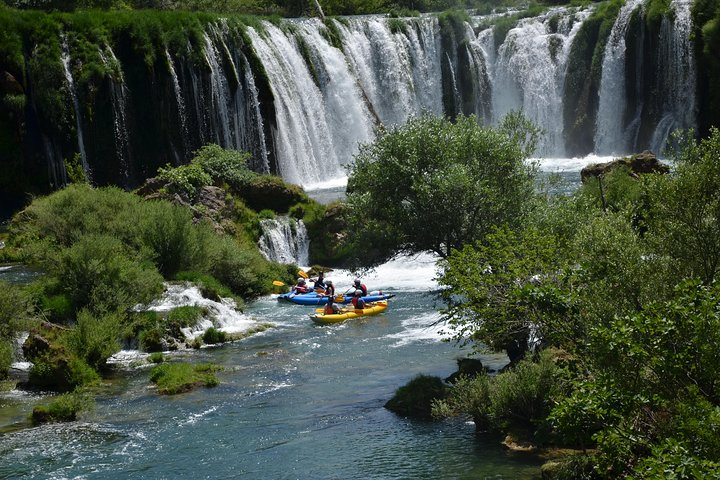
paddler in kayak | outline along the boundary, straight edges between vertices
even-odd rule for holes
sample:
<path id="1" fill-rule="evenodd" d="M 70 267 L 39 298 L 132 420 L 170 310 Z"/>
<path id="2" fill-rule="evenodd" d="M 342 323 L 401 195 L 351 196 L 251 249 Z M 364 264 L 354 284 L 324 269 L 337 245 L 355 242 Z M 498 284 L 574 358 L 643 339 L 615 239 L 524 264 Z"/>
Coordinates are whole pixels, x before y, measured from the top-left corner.
<path id="1" fill-rule="evenodd" d="M 291 294 L 303 294 L 308 292 L 309 290 L 306 284 L 305 278 L 299 277 L 297 283 L 291 290 Z"/>
<path id="2" fill-rule="evenodd" d="M 353 297 L 351 301 L 354 308 L 358 310 L 362 310 L 366 307 L 366 303 L 365 302 L 362 298 L 363 294 L 363 290 L 357 289 L 359 290 L 355 290 Z"/>
<path id="3" fill-rule="evenodd" d="M 314 280 L 314 284 L 313 289 L 314 290 L 319 293 L 327 291 L 326 290 L 326 286 L 324 278 L 324 272 L 321 271 L 318 275 L 317 279 Z"/>
<path id="4" fill-rule="evenodd" d="M 363 297 L 368 295 L 368 289 L 366 285 L 361 283 L 361 280 L 357 277 L 354 281 L 354 285 L 355 289 L 359 289 L 361 292 Z"/>
<path id="5" fill-rule="evenodd" d="M 333 282 L 330 280 L 326 280 L 325 283 L 325 295 L 330 297 L 333 298 L 335 297 L 335 288 Z"/>
<path id="6" fill-rule="evenodd" d="M 334 297 L 330 296 L 326 305 L 325 305 L 323 313 L 326 315 L 336 314 L 340 312 L 340 309 L 337 304 L 334 303 Z"/>

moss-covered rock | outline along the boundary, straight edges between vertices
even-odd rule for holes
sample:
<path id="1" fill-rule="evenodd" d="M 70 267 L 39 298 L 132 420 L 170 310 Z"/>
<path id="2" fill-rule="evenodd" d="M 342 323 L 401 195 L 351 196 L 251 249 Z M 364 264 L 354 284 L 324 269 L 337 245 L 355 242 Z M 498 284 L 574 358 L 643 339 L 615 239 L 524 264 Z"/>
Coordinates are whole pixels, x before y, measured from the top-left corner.
<path id="1" fill-rule="evenodd" d="M 80 412 L 88 410 L 92 407 L 92 401 L 90 397 L 86 395 L 78 393 L 68 393 L 53 398 L 50 403 L 34 407 L 31 416 L 32 423 L 36 425 L 44 423 L 75 421 Z"/>
<path id="2" fill-rule="evenodd" d="M 660 162 L 652 152 L 648 151 L 641 152 L 643 153 L 617 159 L 610 162 L 597 164 L 588 165 L 581 170 L 581 179 L 583 183 L 587 182 L 590 178 L 602 176 L 619 168 L 626 168 L 632 177 L 637 177 L 642 174 L 648 174 L 652 173 L 659 174 L 665 174 L 670 172 L 670 167 Z"/>
<path id="3" fill-rule="evenodd" d="M 164 363 L 152 368 L 150 375 L 150 380 L 157 385 L 159 394 L 170 395 L 186 392 L 200 386 L 213 387 L 218 385 L 219 381 L 215 373 L 222 368 L 211 364 L 202 364 L 194 365 L 187 363 Z"/>
<path id="4" fill-rule="evenodd" d="M 437 400 L 444 399 L 447 393 L 447 388 L 439 377 L 418 375 L 406 385 L 398 389 L 395 394 L 384 406 L 388 409 L 399 415 L 407 417 L 423 419 L 432 419 L 432 401 Z"/>
<path id="5" fill-rule="evenodd" d="M 257 211 L 265 209 L 270 209 L 279 213 L 287 213 L 293 205 L 302 202 L 307 202 L 309 199 L 301 187 L 293 184 L 286 183 L 279 177 L 268 175 L 257 176 L 257 177 L 247 185 L 244 188 L 239 194 L 250 208 Z"/>

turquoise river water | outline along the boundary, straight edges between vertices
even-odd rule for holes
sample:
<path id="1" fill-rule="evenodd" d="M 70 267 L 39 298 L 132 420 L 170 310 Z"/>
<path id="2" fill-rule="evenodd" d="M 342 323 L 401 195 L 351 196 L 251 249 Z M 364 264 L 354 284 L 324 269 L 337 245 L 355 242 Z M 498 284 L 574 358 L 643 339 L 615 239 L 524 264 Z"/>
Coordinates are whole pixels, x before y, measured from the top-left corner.
<path id="1" fill-rule="evenodd" d="M 334 326 L 316 326 L 308 317 L 311 307 L 282 304 L 268 296 L 249 305 L 245 314 L 250 321 L 272 322 L 276 327 L 244 340 L 214 348 L 175 353 L 170 358 L 223 365 L 219 387 L 173 396 L 159 396 L 148 380 L 149 368 L 122 367 L 97 400 L 95 410 L 73 423 L 31 427 L 25 420 L 33 405 L 48 398 L 15 391 L 0 394 L 0 478 L 167 479 L 185 478 L 342 479 L 518 479 L 538 477 L 540 459 L 506 451 L 497 436 L 475 432 L 474 425 L 462 419 L 434 422 L 410 420 L 398 416 L 382 407 L 396 389 L 420 373 L 445 377 L 454 371 L 456 358 L 468 353 L 452 343 L 442 342 L 436 303 L 433 258 L 421 257 L 396 259 L 365 278 L 370 288 L 397 293 L 384 315 L 350 321 Z M 481 357 L 489 367 L 500 368 L 507 359 L 501 355 Z M 338 286 L 349 284 L 348 272 L 332 272 Z M 123 352 L 137 362 L 143 356 L 137 352 Z"/>

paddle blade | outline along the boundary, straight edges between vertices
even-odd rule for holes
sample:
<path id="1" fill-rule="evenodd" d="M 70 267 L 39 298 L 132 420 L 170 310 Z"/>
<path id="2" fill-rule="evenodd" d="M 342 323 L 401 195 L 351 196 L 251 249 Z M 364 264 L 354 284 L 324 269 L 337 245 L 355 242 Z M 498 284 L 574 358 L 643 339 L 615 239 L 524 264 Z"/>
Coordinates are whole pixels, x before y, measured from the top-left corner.
<path id="1" fill-rule="evenodd" d="M 307 279 L 309 278 L 309 275 L 305 272 L 301 270 L 299 270 L 298 273 L 299 276 L 304 278 Z"/>
<path id="2" fill-rule="evenodd" d="M 342 295 L 337 295 L 335 298 L 335 302 L 343 302 L 344 300 L 344 296 Z"/>
<path id="3" fill-rule="evenodd" d="M 284 282 L 277 280 L 276 280 L 272 282 L 273 285 L 278 286 L 284 286 L 285 284 Z"/>

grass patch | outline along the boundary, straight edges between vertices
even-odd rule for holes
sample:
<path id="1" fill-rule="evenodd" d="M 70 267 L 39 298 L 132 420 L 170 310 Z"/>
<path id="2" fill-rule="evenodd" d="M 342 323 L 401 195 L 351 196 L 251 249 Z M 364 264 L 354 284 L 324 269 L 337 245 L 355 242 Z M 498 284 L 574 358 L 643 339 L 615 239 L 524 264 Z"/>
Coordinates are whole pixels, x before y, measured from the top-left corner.
<path id="1" fill-rule="evenodd" d="M 174 363 L 172 364 L 162 364 L 153 368 L 150 373 L 150 380 L 157 385 L 159 393 L 165 395 L 172 395 L 187 392 L 201 386 L 208 387 L 213 387 L 218 385 L 219 381 L 215 373 L 222 368 L 212 364 L 202 364 L 194 365 L 187 363 Z"/>
<path id="2" fill-rule="evenodd" d="M 226 333 L 217 329 L 213 327 L 209 327 L 204 333 L 202 337 L 205 344 L 217 344 L 225 342 L 229 339 Z"/>
<path id="3" fill-rule="evenodd" d="M 68 393 L 54 397 L 50 403 L 43 405 L 36 406 L 31 415 L 31 420 L 34 425 L 45 423 L 64 422 L 77 420 L 77 416 L 80 412 L 92 409 L 93 402 L 90 396 L 78 393 Z"/>
<path id="4" fill-rule="evenodd" d="M 149 355 L 148 360 L 149 363 L 159 364 L 164 362 L 165 360 L 164 356 L 162 352 L 153 352 L 153 353 Z"/>

